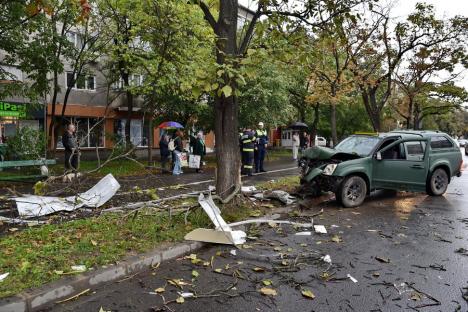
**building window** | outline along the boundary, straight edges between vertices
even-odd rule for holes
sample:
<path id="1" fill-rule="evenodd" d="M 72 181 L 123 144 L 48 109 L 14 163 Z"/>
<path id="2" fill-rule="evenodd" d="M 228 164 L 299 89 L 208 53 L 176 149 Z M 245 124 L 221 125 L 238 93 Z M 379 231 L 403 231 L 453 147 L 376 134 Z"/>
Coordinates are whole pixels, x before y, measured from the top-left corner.
<path id="1" fill-rule="evenodd" d="M 67 35 L 67 39 L 71 42 L 76 49 L 79 49 L 83 48 L 84 42 L 83 37 L 81 34 L 74 32 L 69 32 Z"/>
<path id="2" fill-rule="evenodd" d="M 76 75 L 76 73 L 71 72 L 67 72 L 66 77 L 66 83 L 67 87 L 71 87 L 75 89 L 82 90 L 89 90 L 94 91 L 96 88 L 96 77 L 93 75 L 83 75 L 85 74 Z"/>
<path id="3" fill-rule="evenodd" d="M 0 80 L 11 81 L 23 81 L 23 74 L 21 70 L 17 67 L 15 66 L 3 65 L 1 66 L 0 75 Z"/>
<path id="4" fill-rule="evenodd" d="M 88 148 L 105 147 L 105 140 L 104 123 L 105 121 L 100 118 L 92 118 L 70 117 L 68 120 L 76 126 L 76 135 L 78 144 L 82 148 Z M 57 148 L 63 148 L 62 142 L 62 138 L 61 136 L 58 137 Z"/>
<path id="5" fill-rule="evenodd" d="M 143 86 L 144 76 L 140 74 L 132 74 L 130 75 L 129 76 L 129 85 L 135 87 Z M 123 90 L 125 85 L 124 82 L 125 81 L 121 78 L 117 81 L 112 83 L 111 88 L 115 90 Z"/>
<path id="6" fill-rule="evenodd" d="M 148 131 L 147 126 L 142 119 L 131 119 L 130 124 L 130 140 L 133 145 L 140 147 L 144 147 L 148 145 Z M 121 144 L 125 144 L 125 127 L 127 120 L 125 119 L 116 120 L 114 127 L 114 131 L 117 138 L 117 142 Z"/>

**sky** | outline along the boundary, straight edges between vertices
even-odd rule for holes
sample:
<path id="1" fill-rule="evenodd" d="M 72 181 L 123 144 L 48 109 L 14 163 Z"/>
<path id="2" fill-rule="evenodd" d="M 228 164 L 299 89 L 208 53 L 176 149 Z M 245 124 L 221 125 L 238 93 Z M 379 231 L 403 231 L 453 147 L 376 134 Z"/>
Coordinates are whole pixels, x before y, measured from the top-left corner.
<path id="1" fill-rule="evenodd" d="M 394 18 L 399 19 L 399 18 L 404 19 L 410 13 L 411 13 L 415 6 L 419 2 L 424 2 L 430 4 L 434 6 L 436 13 L 437 18 L 450 18 L 456 15 L 463 15 L 468 16 L 468 0 L 424 0 L 426 1 L 418 0 L 397 0 L 391 2 L 394 2 L 394 7 L 392 15 Z M 465 73 L 456 83 L 456 84 L 464 87 L 468 90 L 468 73 Z M 256 9 L 256 0 L 239 0 L 239 3 L 254 10 Z"/>

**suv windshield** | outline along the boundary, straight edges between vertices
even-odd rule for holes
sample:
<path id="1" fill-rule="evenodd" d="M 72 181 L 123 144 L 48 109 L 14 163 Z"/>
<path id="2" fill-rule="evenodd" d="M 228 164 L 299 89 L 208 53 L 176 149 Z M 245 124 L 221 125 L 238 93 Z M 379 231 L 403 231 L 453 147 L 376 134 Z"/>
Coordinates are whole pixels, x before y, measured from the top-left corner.
<path id="1" fill-rule="evenodd" d="M 362 157 L 368 156 L 372 151 L 381 139 L 379 137 L 361 136 L 350 136 L 338 144 L 335 148 L 337 151 L 349 153 L 358 155 Z"/>

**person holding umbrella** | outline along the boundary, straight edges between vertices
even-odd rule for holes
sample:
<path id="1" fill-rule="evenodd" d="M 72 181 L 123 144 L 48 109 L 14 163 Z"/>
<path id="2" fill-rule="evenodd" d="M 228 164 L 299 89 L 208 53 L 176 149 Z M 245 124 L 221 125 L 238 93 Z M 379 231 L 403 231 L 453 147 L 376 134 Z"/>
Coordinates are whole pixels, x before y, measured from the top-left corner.
<path id="1" fill-rule="evenodd" d="M 178 175 L 182 173 L 180 160 L 179 155 L 184 151 L 182 138 L 183 136 L 183 132 L 184 131 L 180 130 L 184 128 L 181 124 L 173 121 L 167 121 L 169 122 L 164 122 L 159 125 L 158 128 L 163 129 L 176 129 L 176 136 L 173 141 L 174 145 L 174 150 L 172 151 L 173 171 L 173 175 Z"/>

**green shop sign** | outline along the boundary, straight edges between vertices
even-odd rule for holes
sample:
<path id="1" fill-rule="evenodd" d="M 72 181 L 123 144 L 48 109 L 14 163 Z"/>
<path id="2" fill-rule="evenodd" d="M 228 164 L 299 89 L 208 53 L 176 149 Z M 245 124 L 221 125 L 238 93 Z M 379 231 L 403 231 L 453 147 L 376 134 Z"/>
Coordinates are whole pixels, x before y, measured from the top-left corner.
<path id="1" fill-rule="evenodd" d="M 22 104 L 17 104 L 5 102 L 0 101 L 0 117 L 26 117 L 26 106 Z"/>

